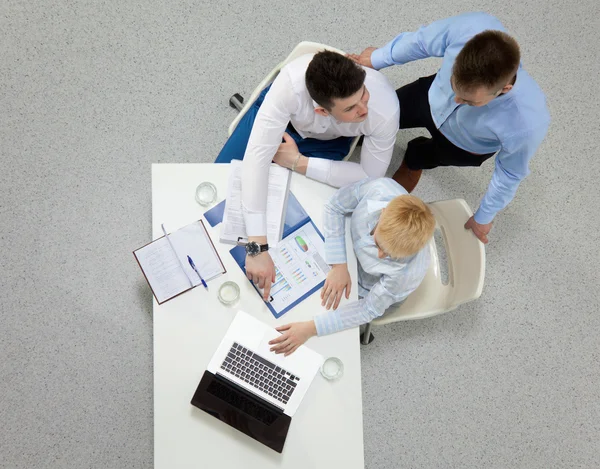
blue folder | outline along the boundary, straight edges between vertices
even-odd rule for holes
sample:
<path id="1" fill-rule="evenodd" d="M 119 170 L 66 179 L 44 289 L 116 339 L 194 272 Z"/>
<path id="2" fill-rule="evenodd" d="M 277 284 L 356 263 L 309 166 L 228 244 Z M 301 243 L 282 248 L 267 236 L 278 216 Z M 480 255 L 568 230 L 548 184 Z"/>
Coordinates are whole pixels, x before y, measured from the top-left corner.
<path id="1" fill-rule="evenodd" d="M 285 214 L 283 237 L 287 234 L 301 226 L 309 219 L 308 215 L 292 192 L 289 192 Z M 207 220 L 211 227 L 214 227 L 223 221 L 225 205 L 226 200 L 224 200 L 203 214 L 206 220 Z"/>
<path id="2" fill-rule="evenodd" d="M 300 204 L 295 196 L 290 192 L 288 196 L 283 233 L 283 240 L 295 231 L 308 223 L 312 224 L 319 236 L 324 240 L 323 235 Z M 323 287 L 325 281 L 322 281 L 283 310 L 278 313 L 269 302 L 264 302 L 276 319 L 282 316 L 306 298 Z M 222 221 L 225 204 L 225 200 L 204 214 L 205 218 L 213 228 Z M 237 246 L 229 250 L 232 256 L 244 273 L 246 273 L 245 266 L 246 254 L 244 246 Z M 258 287 L 251 282 L 259 295 Z"/>

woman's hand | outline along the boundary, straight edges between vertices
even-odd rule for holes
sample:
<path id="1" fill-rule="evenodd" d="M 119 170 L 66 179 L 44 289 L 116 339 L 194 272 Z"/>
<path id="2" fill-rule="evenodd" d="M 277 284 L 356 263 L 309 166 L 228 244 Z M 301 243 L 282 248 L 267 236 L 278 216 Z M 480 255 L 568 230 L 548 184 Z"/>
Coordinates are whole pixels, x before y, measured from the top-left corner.
<path id="1" fill-rule="evenodd" d="M 298 322 L 285 325 L 276 328 L 277 331 L 282 332 L 281 336 L 274 339 L 268 343 L 273 346 L 269 349 L 277 354 L 284 353 L 284 356 L 288 356 L 296 350 L 300 346 L 317 333 L 315 324 L 313 320 L 303 322 Z"/>
<path id="2" fill-rule="evenodd" d="M 328 310 L 333 306 L 333 310 L 337 309 L 345 289 L 347 299 L 349 298 L 351 287 L 351 278 L 346 264 L 337 264 L 332 266 L 332 268 L 328 274 L 323 288 L 321 292 L 322 304 Z"/>

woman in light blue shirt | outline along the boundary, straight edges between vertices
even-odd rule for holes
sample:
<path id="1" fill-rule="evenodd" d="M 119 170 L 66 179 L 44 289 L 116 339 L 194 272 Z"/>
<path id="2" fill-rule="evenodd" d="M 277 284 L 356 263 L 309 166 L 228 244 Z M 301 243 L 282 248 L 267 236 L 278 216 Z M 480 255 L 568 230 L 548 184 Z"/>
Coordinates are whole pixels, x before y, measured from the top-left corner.
<path id="1" fill-rule="evenodd" d="M 430 210 L 424 202 L 414 196 L 408 195 L 406 190 L 391 178 L 365 179 L 342 188 L 329 200 L 324 209 L 325 260 L 332 267 L 321 293 L 322 304 L 328 311 L 315 316 L 313 320 L 285 325 L 277 328 L 283 334 L 270 342 L 273 351 L 288 355 L 312 336 L 328 334 L 365 324 L 382 315 L 392 305 L 401 302 L 420 285 L 430 265 L 430 255 L 427 245 L 435 230 L 435 220 Z M 343 295 L 348 298 L 352 287 L 347 265 L 345 234 L 345 218 L 351 212 L 351 231 L 353 246 L 358 262 L 358 291 L 360 299 L 337 308 Z"/>

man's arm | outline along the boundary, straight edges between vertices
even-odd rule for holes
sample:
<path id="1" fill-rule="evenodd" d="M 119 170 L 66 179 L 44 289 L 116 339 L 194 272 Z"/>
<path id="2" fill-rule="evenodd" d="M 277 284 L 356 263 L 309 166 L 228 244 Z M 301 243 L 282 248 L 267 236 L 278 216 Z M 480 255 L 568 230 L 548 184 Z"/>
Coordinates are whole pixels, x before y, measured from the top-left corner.
<path id="1" fill-rule="evenodd" d="M 355 182 L 365 178 L 377 178 L 384 177 L 392 158 L 396 137 L 399 127 L 399 121 L 400 111 L 398 106 L 390 115 L 376 130 L 372 135 L 365 136 L 361 150 L 360 163 L 356 163 L 344 161 L 337 161 L 315 158 L 307 158 L 305 173 L 307 177 L 335 187 L 341 187 Z"/>
<path id="2" fill-rule="evenodd" d="M 415 32 L 403 32 L 387 44 L 379 49 L 368 48 L 359 55 L 351 55 L 352 58 L 363 65 L 368 66 L 377 70 L 394 65 L 401 65 L 415 60 L 432 57 L 444 57 L 447 48 L 457 43 L 464 44 L 464 40 L 486 29 L 505 30 L 499 20 L 486 13 L 477 12 L 464 14 L 449 18 L 443 19 L 421 27 Z"/>
<path id="3" fill-rule="evenodd" d="M 263 244 L 267 243 L 266 230 L 266 206 L 269 172 L 270 165 L 280 143 L 291 116 L 295 112 L 297 104 L 286 70 L 282 70 L 267 93 L 255 119 L 243 161 L 242 184 L 242 206 L 248 240 Z M 263 290 L 263 299 L 268 300 L 270 293 L 271 284 L 274 280 L 275 270 L 273 260 L 267 252 L 254 257 L 246 256 L 246 276 Z"/>
<path id="4" fill-rule="evenodd" d="M 384 177 L 391 160 L 397 132 L 399 125 L 399 115 L 397 112 L 386 124 L 387 133 L 373 136 L 365 136 L 361 152 L 360 163 L 344 161 L 336 161 L 320 158 L 310 158 L 298 153 L 298 148 L 290 137 L 288 143 L 282 144 L 274 162 L 284 167 L 293 168 L 295 163 L 295 171 L 310 178 L 334 187 L 341 187 L 366 178 L 377 178 Z"/>
<path id="5" fill-rule="evenodd" d="M 243 160 L 242 185 L 242 201 L 246 230 L 249 237 L 260 236 L 266 236 L 266 205 L 269 171 L 270 165 L 278 148 L 281 143 L 283 134 L 290 120 L 290 116 L 296 111 L 297 105 L 287 73 L 283 70 L 273 83 L 260 108 L 255 119 Z"/>
<path id="6" fill-rule="evenodd" d="M 474 221 L 478 224 L 483 225 L 491 223 L 497 213 L 508 205 L 513 198 L 520 183 L 529 173 L 528 163 L 536 151 L 546 134 L 547 125 L 530 131 L 525 135 L 517 135 L 503 142 L 503 147 L 496 157 L 495 168 L 491 181 L 477 211 L 474 216 Z"/>
<path id="7" fill-rule="evenodd" d="M 398 35 L 394 39 L 384 46 L 373 51 L 370 59 L 374 69 L 378 70 L 393 65 L 401 65 L 415 60 L 433 57 L 443 57 L 448 46 L 450 34 L 456 18 L 446 18 L 421 27 L 415 32 L 405 32 Z"/>

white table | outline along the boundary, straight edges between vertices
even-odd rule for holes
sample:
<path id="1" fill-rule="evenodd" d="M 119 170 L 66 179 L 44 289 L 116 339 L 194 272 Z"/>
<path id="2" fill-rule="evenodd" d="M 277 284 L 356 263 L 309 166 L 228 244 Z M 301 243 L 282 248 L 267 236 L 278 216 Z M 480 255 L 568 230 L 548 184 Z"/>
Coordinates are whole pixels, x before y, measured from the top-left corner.
<path id="1" fill-rule="evenodd" d="M 198 287 L 160 306 L 154 301 L 154 460 L 156 469 L 208 468 L 296 468 L 301 469 L 338 468 L 351 469 L 364 467 L 359 339 L 357 328 L 321 338 L 311 338 L 306 344 L 324 356 L 338 356 L 344 364 L 344 375 L 339 381 L 328 382 L 319 373 L 293 418 L 282 455 L 277 453 L 191 405 L 190 401 L 211 357 L 239 308 L 273 326 L 308 319 L 321 310 L 319 293 L 315 293 L 277 321 L 263 303 L 229 253 L 232 246 L 218 243 L 219 224 L 213 229 L 205 223 L 227 269 L 226 274 L 209 282 L 209 291 Z M 202 217 L 205 210 L 194 201 L 195 187 L 202 181 L 210 181 L 218 188 L 218 202 L 225 197 L 229 165 L 203 164 L 153 164 L 152 169 L 152 222 L 154 239 L 162 235 L 160 224 L 164 223 L 169 232 Z M 334 192 L 332 188 L 294 173 L 291 184 L 291 189 L 317 226 L 322 230 L 322 206 Z M 218 286 L 226 280 L 233 280 L 241 287 L 241 300 L 235 307 L 225 307 L 217 299 Z M 347 235 L 350 273 L 356 286 L 356 261 Z M 350 301 L 355 301 L 357 288 L 353 288 Z"/>

